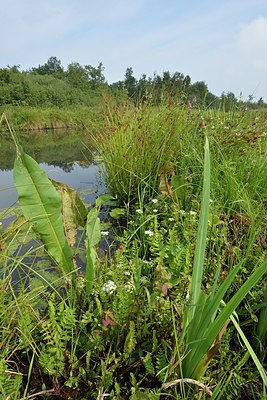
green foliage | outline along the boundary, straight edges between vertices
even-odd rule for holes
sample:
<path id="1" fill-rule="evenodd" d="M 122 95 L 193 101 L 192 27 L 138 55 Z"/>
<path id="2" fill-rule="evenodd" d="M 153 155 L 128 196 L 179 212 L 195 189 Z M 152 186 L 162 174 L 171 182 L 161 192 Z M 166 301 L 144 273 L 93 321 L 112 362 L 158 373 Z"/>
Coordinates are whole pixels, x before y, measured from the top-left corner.
<path id="1" fill-rule="evenodd" d="M 42 329 L 43 341 L 41 345 L 39 360 L 40 365 L 47 374 L 54 376 L 59 376 L 62 374 L 65 367 L 67 343 L 73 337 L 76 321 L 76 311 L 65 303 L 64 301 L 59 303 L 52 298 L 48 302 L 48 310 L 46 319 L 42 323 Z"/>
<path id="2" fill-rule="evenodd" d="M 86 231 L 86 245 L 87 249 L 86 268 L 86 276 L 85 274 L 86 282 L 86 286 L 87 294 L 90 295 L 93 286 L 93 282 L 95 277 L 96 261 L 97 256 L 96 249 L 101 237 L 100 224 L 100 220 L 98 216 L 99 208 L 95 207 L 96 208 L 91 209 L 87 216 Z"/>
<path id="3" fill-rule="evenodd" d="M 129 330 L 125 340 L 124 349 L 124 358 L 127 359 L 135 349 L 136 345 L 136 332 L 135 323 L 132 321 L 130 321 Z"/>
<path id="4" fill-rule="evenodd" d="M 65 272 L 69 272 L 73 271 L 72 253 L 64 234 L 64 229 L 61 211 L 62 205 L 60 196 L 40 166 L 31 157 L 24 153 L 20 148 L 14 166 L 14 180 L 19 196 L 19 201 L 25 217 L 29 219 L 33 224 L 34 229 L 38 233 L 45 244 L 49 253 L 59 264 Z"/>
<path id="5" fill-rule="evenodd" d="M 115 177 L 112 185 L 125 183 L 122 199 L 109 196 L 98 199 L 85 220 L 87 211 L 71 189 L 58 183 L 47 183 L 37 166 L 19 148 L 17 165 L 33 178 L 40 174 L 41 180 L 53 193 L 48 202 L 53 203 L 55 189 L 57 208 L 46 212 L 50 217 L 60 210 L 62 230 L 75 250 L 73 254 L 86 255 L 86 271 L 81 270 L 70 280 L 47 269 L 55 265 L 39 246 L 35 249 L 36 235 L 25 218 L 19 218 L 0 234 L 1 245 L 0 328 L 0 353 L 4 378 L 1 389 L 5 395 L 24 396 L 58 396 L 64 399 L 115 397 L 119 399 L 157 398 L 198 399 L 207 397 L 203 389 L 208 386 L 214 393 L 213 398 L 259 398 L 264 395 L 264 346 L 252 348 L 259 317 L 263 322 L 258 304 L 264 309 L 265 288 L 261 279 L 265 272 L 266 221 L 263 210 L 266 206 L 265 161 L 260 152 L 265 152 L 264 121 L 250 120 L 250 116 L 200 113 L 189 111 L 183 105 L 165 107 L 136 109 L 128 106 L 107 116 L 108 135 L 117 137 L 112 146 L 106 148 L 107 158 L 118 156 L 123 176 L 114 168 L 108 172 Z M 102 257 L 100 241 L 102 227 L 99 218 L 99 207 L 105 202 L 113 207 L 119 207 L 119 199 L 126 201 L 112 216 L 121 216 L 114 229 L 114 243 L 108 242 L 106 254 Z M 77 225 L 85 226 L 87 249 L 75 247 Z M 254 147 L 247 139 L 254 122 L 260 139 Z M 141 131 L 146 140 L 135 151 L 130 142 Z M 242 331 L 227 323 L 236 309 Z M 12 284 L 13 276 L 21 268 L 27 271 L 26 278 L 21 275 L 17 285 Z M 39 200 L 38 207 L 48 203 L 47 189 Z M 34 239 L 28 252 L 19 253 L 30 239 Z M 209 164 L 208 140 L 203 151 L 205 135 L 209 140 L 212 158 Z M 204 187 L 201 207 L 199 202 L 204 167 Z M 39 211 L 32 222 L 42 219 L 43 212 Z M 196 384 L 187 383 L 192 377 L 201 381 Z M 246 157 L 252 162 L 248 168 L 243 161 Z M 147 170 L 143 176 L 140 168 L 139 163 Z M 225 126 L 229 126 L 227 138 L 224 131 Z M 209 201 L 209 185 L 213 202 Z M 165 150 L 158 156 L 162 144 Z M 30 193 L 23 191 L 25 200 Z M 181 385 L 171 384 L 178 379 Z M 127 160 L 122 160 L 126 150 Z M 39 183 L 34 183 L 40 193 Z M 114 194 L 119 194 L 119 189 L 114 189 Z"/>
<path id="6" fill-rule="evenodd" d="M 4 400 L 11 399 L 18 399 L 19 397 L 20 389 L 22 381 L 22 375 L 20 374 L 11 374 L 6 363 L 2 358 L 0 361 L 0 398 Z"/>

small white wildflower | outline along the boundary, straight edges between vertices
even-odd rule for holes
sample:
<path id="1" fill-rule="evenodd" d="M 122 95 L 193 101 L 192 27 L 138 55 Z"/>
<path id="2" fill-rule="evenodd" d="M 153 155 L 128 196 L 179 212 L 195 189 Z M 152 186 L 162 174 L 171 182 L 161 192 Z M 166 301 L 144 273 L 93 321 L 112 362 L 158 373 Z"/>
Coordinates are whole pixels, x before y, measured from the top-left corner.
<path id="1" fill-rule="evenodd" d="M 174 221 L 174 218 L 171 217 L 167 219 L 169 219 L 169 221 Z"/>
<path id="2" fill-rule="evenodd" d="M 211 128 L 214 129 L 215 129 L 215 126 L 213 124 Z"/>
<path id="3" fill-rule="evenodd" d="M 182 209 L 180 210 L 180 214 L 182 214 L 182 215 L 186 214 L 186 211 Z"/>
<path id="4" fill-rule="evenodd" d="M 194 211 L 190 210 L 189 213 L 189 215 L 194 216 L 198 214 Z"/>
<path id="5" fill-rule="evenodd" d="M 65 283 L 67 286 L 71 285 L 72 279 L 71 278 L 67 276 L 67 277 L 64 278 Z"/>
<path id="6" fill-rule="evenodd" d="M 140 209 L 136 209 L 136 213 L 139 214 L 143 214 L 143 211 Z"/>
<path id="7" fill-rule="evenodd" d="M 130 271 L 125 271 L 124 274 L 126 276 L 130 276 L 131 275 Z"/>
<path id="8" fill-rule="evenodd" d="M 108 280 L 103 286 L 102 290 L 108 294 L 113 294 L 117 287 L 117 286 L 112 280 Z"/>
<path id="9" fill-rule="evenodd" d="M 152 199 L 152 201 L 154 204 L 158 203 L 158 199 Z"/>
<path id="10" fill-rule="evenodd" d="M 104 236 L 108 236 L 109 234 L 109 232 L 107 231 L 101 231 L 101 235 Z"/>
<path id="11" fill-rule="evenodd" d="M 147 235 L 151 237 L 155 234 L 150 230 L 145 230 L 145 235 Z"/>
<path id="12" fill-rule="evenodd" d="M 130 282 L 126 284 L 125 287 L 128 292 L 133 294 L 134 292 L 134 288 L 133 283 Z"/>
<path id="13" fill-rule="evenodd" d="M 159 211 L 156 209 L 154 209 L 153 212 L 156 213 Z"/>

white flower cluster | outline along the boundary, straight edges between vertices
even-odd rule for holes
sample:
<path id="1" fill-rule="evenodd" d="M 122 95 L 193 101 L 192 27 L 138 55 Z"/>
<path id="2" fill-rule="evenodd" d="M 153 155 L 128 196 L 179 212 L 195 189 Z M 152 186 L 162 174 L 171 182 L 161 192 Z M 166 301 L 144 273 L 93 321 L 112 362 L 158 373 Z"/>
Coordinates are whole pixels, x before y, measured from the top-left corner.
<path id="1" fill-rule="evenodd" d="M 197 212 L 190 210 L 189 213 L 189 215 L 194 216 L 198 215 L 197 214 Z"/>
<path id="2" fill-rule="evenodd" d="M 145 235 L 149 235 L 147 236 L 151 237 L 155 234 L 150 230 L 145 230 Z"/>
<path id="3" fill-rule="evenodd" d="M 101 235 L 104 236 L 108 236 L 109 234 L 109 232 L 107 231 L 101 231 Z"/>
<path id="4" fill-rule="evenodd" d="M 152 199 L 152 201 L 154 204 L 158 203 L 158 200 L 156 199 Z"/>
<path id="5" fill-rule="evenodd" d="M 136 213 L 139 214 L 143 214 L 143 211 L 140 209 L 136 209 Z"/>
<path id="6" fill-rule="evenodd" d="M 187 214 L 192 216 L 196 216 L 197 214 L 197 212 L 191 210 L 187 213 L 186 211 L 181 209 L 180 212 L 180 214 L 184 215 Z"/>
<path id="7" fill-rule="evenodd" d="M 103 286 L 102 290 L 108 294 L 113 294 L 115 291 L 117 287 L 117 286 L 112 280 L 108 280 Z"/>

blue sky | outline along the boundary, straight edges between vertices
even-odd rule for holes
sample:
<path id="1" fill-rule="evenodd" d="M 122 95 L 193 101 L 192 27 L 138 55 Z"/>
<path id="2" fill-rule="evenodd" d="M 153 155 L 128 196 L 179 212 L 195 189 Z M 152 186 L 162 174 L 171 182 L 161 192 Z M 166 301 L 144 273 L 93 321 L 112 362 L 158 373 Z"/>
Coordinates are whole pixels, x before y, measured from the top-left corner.
<path id="1" fill-rule="evenodd" d="M 172 73 L 176 71 L 191 75 L 193 82 L 203 80 L 207 83 L 210 91 L 218 95 L 223 91 L 233 91 L 238 97 L 241 91 L 245 100 L 250 93 L 257 99 L 263 97 L 267 102 L 267 0 L 106 0 L 0 0 L 1 9 L 0 42 L 0 67 L 19 64 L 23 70 L 45 63 L 50 56 L 55 56 L 60 59 L 65 68 L 72 62 L 96 66 L 101 60 L 105 68 L 104 73 L 109 83 L 123 79 L 126 67 L 132 67 L 136 78 L 144 74 L 148 76 L 168 70 Z"/>

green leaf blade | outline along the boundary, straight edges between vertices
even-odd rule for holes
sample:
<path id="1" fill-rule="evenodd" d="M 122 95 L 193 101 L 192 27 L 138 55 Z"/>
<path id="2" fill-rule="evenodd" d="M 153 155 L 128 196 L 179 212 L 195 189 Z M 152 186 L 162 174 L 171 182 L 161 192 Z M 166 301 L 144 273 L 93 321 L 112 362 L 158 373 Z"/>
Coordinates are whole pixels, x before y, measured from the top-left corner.
<path id="1" fill-rule="evenodd" d="M 97 256 L 96 249 L 95 249 L 99 242 L 101 238 L 101 227 L 100 220 L 98 216 L 98 208 L 96 207 L 91 209 L 87 216 L 86 233 L 87 260 L 86 261 L 86 287 L 87 295 L 90 294 L 93 286 L 93 282 L 95 277 L 96 260 Z"/>
<path id="2" fill-rule="evenodd" d="M 191 306 L 191 310 L 190 314 L 192 319 L 195 312 L 196 307 L 199 297 L 201 289 L 203 270 L 204 261 L 206 246 L 206 242 L 208 223 L 209 210 L 210 190 L 210 162 L 209 143 L 206 137 L 205 148 L 204 171 L 204 175 L 202 197 L 200 215 L 197 236 L 195 252 L 194 257 L 194 261 L 191 286 L 191 296 L 190 300 Z"/>
<path id="3" fill-rule="evenodd" d="M 73 270 L 72 252 L 68 244 L 65 236 L 62 216 L 61 211 L 61 199 L 60 195 L 56 190 L 44 171 L 34 159 L 25 153 L 21 153 L 20 159 L 15 160 L 14 169 L 14 181 L 18 194 L 18 199 L 24 215 L 30 221 L 34 223 L 34 230 L 39 234 L 49 253 L 57 262 L 62 267 L 64 271 L 68 273 Z"/>

